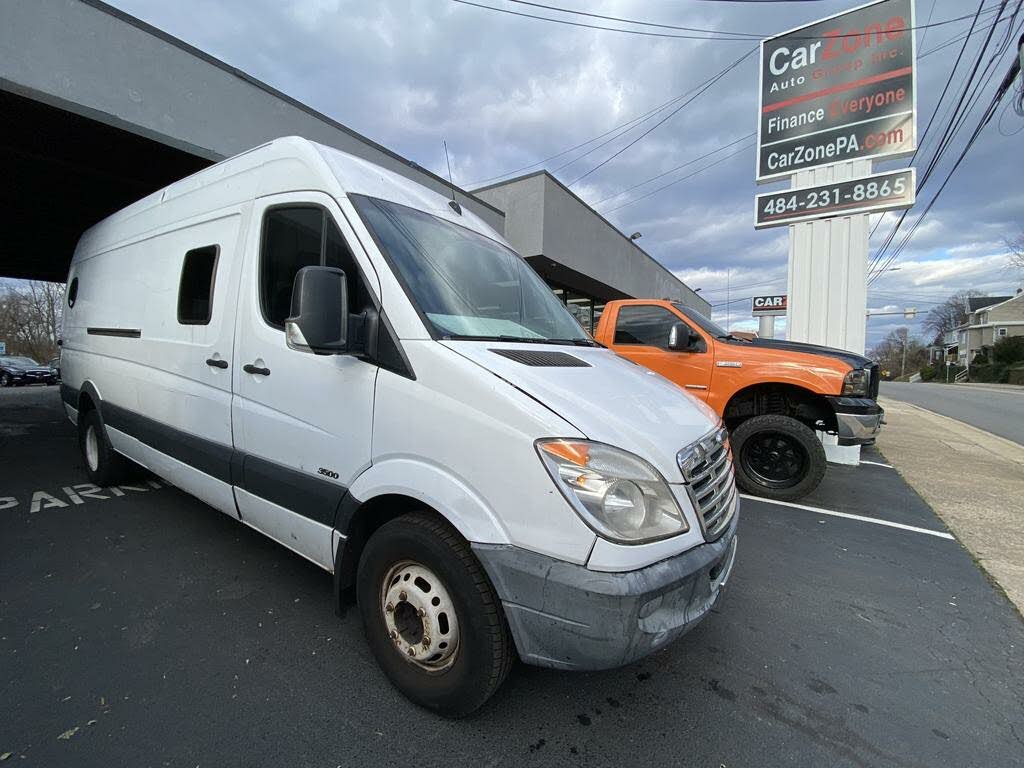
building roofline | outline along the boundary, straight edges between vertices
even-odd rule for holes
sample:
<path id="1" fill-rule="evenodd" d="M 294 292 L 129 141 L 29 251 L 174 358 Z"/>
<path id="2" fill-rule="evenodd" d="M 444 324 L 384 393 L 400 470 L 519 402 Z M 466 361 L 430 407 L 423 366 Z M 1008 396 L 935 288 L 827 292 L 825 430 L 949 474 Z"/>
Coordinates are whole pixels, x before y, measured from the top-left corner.
<path id="1" fill-rule="evenodd" d="M 1019 299 L 1024 298 L 1024 293 L 1017 293 L 995 304 L 984 306 L 974 312 L 980 312 L 992 310 Z"/>
<path id="2" fill-rule="evenodd" d="M 504 217 L 504 211 L 487 202 L 476 197 L 473 193 L 451 183 L 446 179 L 359 133 L 312 107 L 305 104 L 247 73 L 176 37 L 138 18 L 108 4 L 102 0 L 78 0 L 80 2 L 117 19 L 205 61 L 226 72 L 316 118 L 404 164 L 449 187 L 454 186 L 456 191 L 477 203 Z"/>
<path id="3" fill-rule="evenodd" d="M 540 170 L 472 190 L 473 194 L 480 192 L 526 180 L 538 176 L 544 176 L 548 178 L 590 212 L 634 248 L 659 268 L 687 289 L 697 298 L 711 306 L 711 304 L 665 266 L 627 236 L 617 227 L 553 175 L 545 169 Z"/>

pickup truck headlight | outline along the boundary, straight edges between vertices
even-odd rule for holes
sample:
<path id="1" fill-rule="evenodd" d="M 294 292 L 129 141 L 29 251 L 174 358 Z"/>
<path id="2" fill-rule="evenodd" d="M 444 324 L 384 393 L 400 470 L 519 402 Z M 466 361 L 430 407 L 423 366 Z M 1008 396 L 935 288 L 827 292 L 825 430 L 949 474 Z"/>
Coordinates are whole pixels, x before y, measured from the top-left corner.
<path id="1" fill-rule="evenodd" d="M 841 393 L 842 396 L 851 396 L 862 397 L 867 395 L 869 386 L 870 376 L 870 371 L 867 369 L 855 369 L 847 373 L 845 377 Z"/>
<path id="2" fill-rule="evenodd" d="M 537 450 L 550 475 L 570 504 L 588 526 L 604 538 L 621 543 L 632 544 L 646 543 L 686 532 L 689 527 L 667 483 L 657 470 L 646 461 L 630 453 L 601 443 L 559 439 L 536 441 Z"/>

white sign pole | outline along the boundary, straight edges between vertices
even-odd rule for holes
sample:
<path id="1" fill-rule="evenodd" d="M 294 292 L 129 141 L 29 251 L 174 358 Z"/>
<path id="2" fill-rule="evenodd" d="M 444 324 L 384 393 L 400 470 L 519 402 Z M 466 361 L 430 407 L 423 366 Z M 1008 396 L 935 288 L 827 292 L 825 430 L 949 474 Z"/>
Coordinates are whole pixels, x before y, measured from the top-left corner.
<path id="1" fill-rule="evenodd" d="M 861 354 L 865 353 L 867 300 L 867 278 L 869 214 L 858 214 L 853 216 L 832 218 L 790 225 L 787 326 L 787 339 L 833 347 Z M 791 177 L 794 186 L 829 183 L 872 173 L 872 160 L 858 160 L 800 172 Z M 827 457 L 832 462 L 855 465 L 860 461 L 860 446 L 839 446 L 836 436 L 820 433 Z"/>
<path id="2" fill-rule="evenodd" d="M 775 338 L 775 316 L 759 316 L 759 325 L 758 336 L 761 338 Z"/>

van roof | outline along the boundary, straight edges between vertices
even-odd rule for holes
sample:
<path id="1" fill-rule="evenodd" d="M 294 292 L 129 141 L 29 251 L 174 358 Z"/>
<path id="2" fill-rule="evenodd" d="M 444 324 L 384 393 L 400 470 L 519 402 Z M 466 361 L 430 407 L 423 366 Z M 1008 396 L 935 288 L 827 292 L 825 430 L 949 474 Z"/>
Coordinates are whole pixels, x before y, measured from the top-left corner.
<path id="1" fill-rule="evenodd" d="M 351 193 L 380 198 L 428 212 L 506 244 L 504 239 L 475 214 L 464 207 L 460 216 L 448 205 L 449 199 L 406 177 L 348 153 L 295 136 L 276 139 L 231 157 L 172 184 L 118 211 L 87 230 L 80 239 L 72 263 L 113 247 L 188 221 L 208 218 L 209 214 L 229 208 L 254 198 L 286 192 L 315 190 L 339 199 Z"/>

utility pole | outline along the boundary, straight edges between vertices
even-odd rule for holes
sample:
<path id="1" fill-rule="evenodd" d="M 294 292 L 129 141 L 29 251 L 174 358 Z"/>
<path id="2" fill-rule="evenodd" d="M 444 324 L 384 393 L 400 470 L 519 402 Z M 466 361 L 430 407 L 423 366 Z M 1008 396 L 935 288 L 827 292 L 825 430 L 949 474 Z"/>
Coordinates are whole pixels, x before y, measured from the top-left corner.
<path id="1" fill-rule="evenodd" d="M 903 378 L 905 375 L 906 361 L 907 349 L 907 345 L 909 334 L 905 334 L 903 338 L 902 352 L 901 373 L 900 377 Z"/>

